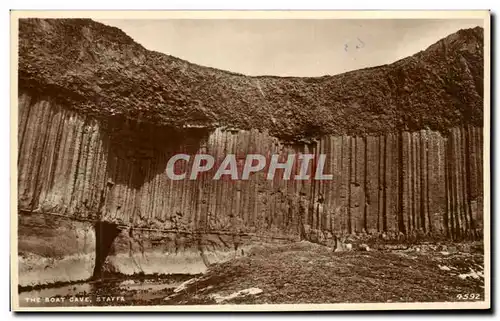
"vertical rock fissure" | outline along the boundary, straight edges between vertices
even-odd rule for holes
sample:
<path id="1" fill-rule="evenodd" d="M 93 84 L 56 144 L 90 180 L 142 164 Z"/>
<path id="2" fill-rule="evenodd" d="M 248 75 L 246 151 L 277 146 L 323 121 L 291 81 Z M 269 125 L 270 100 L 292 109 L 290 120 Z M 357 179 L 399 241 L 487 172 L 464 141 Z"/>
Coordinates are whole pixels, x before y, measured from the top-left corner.
<path id="1" fill-rule="evenodd" d="M 410 231 L 415 232 L 416 229 L 418 229 L 417 222 L 416 196 L 417 190 L 417 154 L 416 156 L 417 151 L 413 133 L 410 133 L 409 147 L 409 156 L 410 154 L 409 161 L 409 170 L 411 174 L 410 185 L 410 196 L 411 207 L 410 205 L 411 213 L 411 227 Z"/>
<path id="2" fill-rule="evenodd" d="M 398 184 L 398 223 L 399 231 L 406 235 L 406 230 L 404 222 L 404 182 L 404 172 L 403 167 L 404 169 L 403 150 L 403 133 L 401 130 L 398 134 L 398 179 L 399 177 Z"/>
<path id="3" fill-rule="evenodd" d="M 353 140 L 354 139 L 349 139 L 349 159 L 347 179 L 347 229 L 349 232 L 349 234 L 352 234 L 352 217 L 351 202 L 352 204 L 351 195 L 351 190 L 352 178 L 351 178 L 353 170 L 352 169 L 352 165 L 353 159 L 352 154 L 353 146 L 352 148 Z"/>
<path id="4" fill-rule="evenodd" d="M 425 195 L 426 187 L 426 172 L 427 174 L 426 167 L 425 156 L 426 146 L 425 137 L 421 132 L 420 136 L 420 195 L 420 217 L 421 223 L 420 228 L 427 234 L 426 213 L 426 203 L 428 203 L 428 199 L 426 199 L 426 193 Z"/>
<path id="5" fill-rule="evenodd" d="M 425 189 L 426 197 L 426 201 L 427 199 L 426 205 L 427 217 L 429 224 L 428 223 L 429 229 L 429 233 L 433 233 L 433 222 L 431 218 L 431 211 L 430 206 L 431 200 L 429 192 L 430 188 L 430 184 L 429 163 L 429 143 L 427 140 L 426 144 L 425 153 L 425 162 L 426 170 L 425 168 L 426 178 L 426 191 Z"/>
<path id="6" fill-rule="evenodd" d="M 452 239 L 454 240 L 458 238 L 458 229 L 457 224 L 458 224 L 456 216 L 456 204 L 455 183 L 456 185 L 455 178 L 455 168 L 453 160 L 453 138 L 450 133 L 447 140 L 447 157 L 449 180 L 449 184 L 450 204 L 449 221 L 450 225 L 450 229 L 452 232 Z"/>
<path id="7" fill-rule="evenodd" d="M 382 174 L 383 183 L 382 186 L 383 195 L 382 200 L 383 204 L 382 209 L 382 219 L 383 225 L 382 227 L 384 232 L 387 232 L 387 181 L 386 177 L 387 173 L 386 174 L 387 168 L 386 169 L 387 153 L 387 135 L 384 135 L 384 145 L 382 161 L 383 161 Z"/>
<path id="8" fill-rule="evenodd" d="M 444 225 L 445 233 L 447 238 L 452 238 L 453 236 L 452 230 L 450 229 L 451 215 L 451 204 L 449 174 L 448 150 L 448 142 L 445 138 L 444 145 L 444 163 L 445 185 L 445 194 L 446 204 L 444 215 Z"/>
<path id="9" fill-rule="evenodd" d="M 458 139 L 460 143 L 459 145 L 458 154 L 460 173 L 459 171 L 460 177 L 459 176 L 460 185 L 460 189 L 459 191 L 461 200 L 462 225 L 462 237 L 466 237 L 470 228 L 469 218 L 468 215 L 469 213 L 467 204 L 468 202 L 467 196 L 466 171 L 464 167 L 465 165 L 465 160 L 466 156 L 465 149 L 465 141 L 464 132 L 463 128 L 459 128 L 458 135 L 459 133 Z"/>
<path id="10" fill-rule="evenodd" d="M 79 168 L 82 156 L 82 147 L 83 143 L 84 131 L 82 130 L 80 135 L 78 147 L 78 154 L 76 162 L 76 168 Z M 75 198 L 75 187 L 78 177 L 79 170 L 75 170 L 72 179 L 72 193 L 70 194 L 72 199 L 71 204 L 73 201 L 74 196 Z"/>
<path id="11" fill-rule="evenodd" d="M 376 184 L 377 190 L 377 231 L 380 231 L 381 213 L 381 189 L 382 189 L 381 185 L 382 179 L 381 180 L 382 170 L 381 168 L 382 158 L 381 146 L 382 142 L 382 137 L 379 137 L 378 141 L 377 150 L 377 185 Z"/>
<path id="12" fill-rule="evenodd" d="M 470 140 L 469 133 L 467 129 L 466 125 L 464 125 L 462 132 L 464 144 L 465 144 L 464 149 L 464 196 L 465 206 L 467 214 L 467 231 L 470 237 L 475 237 L 475 229 L 472 210 L 471 203 L 471 193 L 472 181 L 471 183 L 470 157 L 473 155 L 470 151 Z"/>
<path id="13" fill-rule="evenodd" d="M 64 126 L 65 122 L 63 120 L 59 122 L 57 130 L 56 140 L 54 146 L 52 158 L 52 162 L 49 175 L 49 181 L 48 186 L 51 187 L 54 185 L 55 176 L 58 163 L 58 159 L 57 155 L 59 151 L 60 148 L 63 135 Z"/>
<path id="14" fill-rule="evenodd" d="M 34 96 L 34 98 L 30 101 L 32 102 L 23 107 L 27 109 L 27 115 L 25 116 L 26 120 L 23 127 L 21 134 L 21 137 L 18 137 L 18 159 L 18 161 L 17 159 L 18 166 L 21 159 L 21 153 L 23 150 L 23 145 L 25 141 L 25 136 L 28 125 L 28 121 L 30 118 L 31 112 L 34 107 L 36 101 Z"/>
<path id="15" fill-rule="evenodd" d="M 477 237 L 476 232 L 476 227 L 475 216 L 473 212 L 471 203 L 472 199 L 472 194 L 471 190 L 473 186 L 472 184 L 471 167 L 471 162 L 470 157 L 475 157 L 476 155 L 472 151 L 470 139 L 470 135 L 471 131 L 469 126 L 467 129 L 465 136 L 465 140 L 466 148 L 465 147 L 466 155 L 465 160 L 466 164 L 465 169 L 466 167 L 466 186 L 468 186 L 466 198 L 467 204 L 469 210 L 470 218 L 470 226 L 472 237 L 475 238 Z"/>
<path id="16" fill-rule="evenodd" d="M 42 191 L 42 187 L 40 183 L 40 178 L 42 175 L 42 170 L 43 172 L 42 166 L 44 159 L 43 155 L 40 155 L 40 158 L 37 163 L 37 170 L 35 175 L 34 184 L 35 188 L 34 193 L 34 197 L 32 198 L 31 211 L 35 209 L 39 203 L 39 197 Z M 44 134 L 46 135 L 42 135 L 42 139 L 41 150 L 45 150 L 47 144 L 49 139 L 48 140 L 49 134 Z M 47 119 L 42 119 L 42 123 L 47 123 L 49 129 L 53 121 Z M 50 118 L 50 113 L 46 111 L 45 114 L 48 115 L 44 117 Z"/>
<path id="17" fill-rule="evenodd" d="M 364 188 L 365 202 L 363 218 L 363 227 L 366 233 L 367 231 L 368 233 L 368 211 L 370 199 L 369 200 L 368 181 L 368 149 L 367 136 L 363 137 L 364 143 Z"/>

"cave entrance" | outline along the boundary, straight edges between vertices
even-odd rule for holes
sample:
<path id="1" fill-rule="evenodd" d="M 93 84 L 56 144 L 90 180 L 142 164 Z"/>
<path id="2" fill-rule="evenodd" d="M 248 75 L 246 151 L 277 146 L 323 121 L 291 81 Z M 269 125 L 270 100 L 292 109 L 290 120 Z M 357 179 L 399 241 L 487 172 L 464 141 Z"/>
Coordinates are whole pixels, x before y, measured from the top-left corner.
<path id="1" fill-rule="evenodd" d="M 95 264 L 92 279 L 98 279 L 102 277 L 103 270 L 103 266 L 109 253 L 114 240 L 121 230 L 119 228 L 117 224 L 112 223 L 108 222 L 99 221 L 94 224 L 96 238 L 95 255 Z"/>

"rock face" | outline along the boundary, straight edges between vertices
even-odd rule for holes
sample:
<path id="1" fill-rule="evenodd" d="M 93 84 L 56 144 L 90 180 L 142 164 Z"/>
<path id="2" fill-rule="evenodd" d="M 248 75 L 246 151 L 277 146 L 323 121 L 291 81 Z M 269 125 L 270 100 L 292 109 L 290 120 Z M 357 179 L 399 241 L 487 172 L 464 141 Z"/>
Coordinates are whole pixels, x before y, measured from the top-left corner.
<path id="1" fill-rule="evenodd" d="M 208 264 L 241 255 L 256 242 L 285 242 L 303 239 L 331 245 L 350 235 L 402 240 L 423 237 L 457 239 L 481 237 L 483 226 L 483 64 L 482 29 L 461 30 L 416 55 L 388 65 L 329 77 L 309 78 L 248 77 L 196 65 L 142 48 L 120 30 L 88 20 L 20 20 L 18 162 L 19 251 L 23 263 L 20 267 L 21 286 L 98 277 L 104 272 L 135 273 L 202 273 Z M 165 175 L 166 163 L 171 156 L 181 152 L 186 154 L 209 153 L 219 161 L 227 154 L 278 154 L 285 159 L 287 154 L 308 153 L 327 155 L 325 171 L 334 175 L 331 181 L 265 179 L 265 173 L 253 173 L 248 181 L 212 180 L 213 173 L 204 173 L 196 180 L 171 180 Z M 31 274 L 43 269 L 48 276 L 39 280 Z M 69 273 L 58 273 L 64 264 L 78 266 L 64 269 Z M 46 248 L 31 245 L 43 241 Z M 56 235 L 67 241 L 63 247 Z"/>

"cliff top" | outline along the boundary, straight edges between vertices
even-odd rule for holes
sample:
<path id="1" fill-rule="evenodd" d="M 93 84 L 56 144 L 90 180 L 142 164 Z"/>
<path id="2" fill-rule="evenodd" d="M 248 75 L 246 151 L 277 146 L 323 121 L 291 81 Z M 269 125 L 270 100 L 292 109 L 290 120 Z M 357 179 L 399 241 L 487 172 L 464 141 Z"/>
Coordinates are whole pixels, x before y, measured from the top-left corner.
<path id="1" fill-rule="evenodd" d="M 338 75 L 313 78 L 263 76 L 252 77 L 197 65 L 165 54 L 147 50 L 119 29 L 87 19 L 21 19 L 19 23 L 19 90 L 26 90 L 57 99 L 75 109 L 101 118 L 120 117 L 176 127 L 206 127 L 225 126 L 243 129 L 256 128 L 286 140 L 296 140 L 328 134 L 374 134 L 402 129 L 414 130 L 424 128 L 442 130 L 465 123 L 481 126 L 483 117 L 483 29 L 478 27 L 459 31 L 439 41 L 425 50 L 391 64 L 354 71 Z"/>

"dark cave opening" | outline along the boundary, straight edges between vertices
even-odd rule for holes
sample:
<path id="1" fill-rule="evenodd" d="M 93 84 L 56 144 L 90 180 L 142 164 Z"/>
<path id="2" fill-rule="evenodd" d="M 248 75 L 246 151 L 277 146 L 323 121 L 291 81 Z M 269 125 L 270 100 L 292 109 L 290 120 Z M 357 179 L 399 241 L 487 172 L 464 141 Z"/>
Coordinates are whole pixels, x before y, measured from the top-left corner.
<path id="1" fill-rule="evenodd" d="M 108 222 L 99 221 L 94 224 L 96 239 L 96 247 L 95 264 L 92 279 L 98 279 L 102 277 L 103 269 L 104 264 L 109 253 L 114 240 L 118 236 L 121 231 L 116 224 Z"/>

